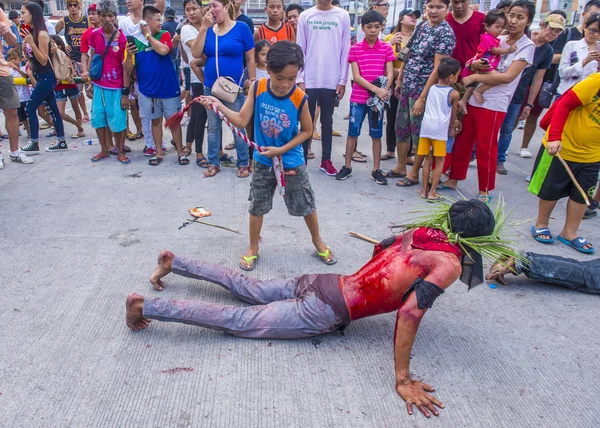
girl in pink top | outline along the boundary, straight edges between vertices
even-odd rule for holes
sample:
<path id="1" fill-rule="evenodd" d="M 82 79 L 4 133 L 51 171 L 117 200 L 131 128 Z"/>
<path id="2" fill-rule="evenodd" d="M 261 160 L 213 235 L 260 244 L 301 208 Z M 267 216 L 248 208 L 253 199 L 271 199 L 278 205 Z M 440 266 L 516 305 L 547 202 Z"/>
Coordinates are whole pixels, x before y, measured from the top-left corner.
<path id="1" fill-rule="evenodd" d="M 483 60 L 487 62 L 489 68 L 480 72 L 489 73 L 494 71 L 500 62 L 500 56 L 515 52 L 515 47 L 505 48 L 500 48 L 500 39 L 498 38 L 504 29 L 506 24 L 506 18 L 503 12 L 495 9 L 491 11 L 486 15 L 485 24 L 486 33 L 481 35 L 477 51 L 474 57 L 467 62 L 461 74 L 461 79 L 472 74 L 470 67 L 471 63 L 478 60 Z M 459 105 L 466 115 L 466 104 L 472 94 L 479 103 L 483 103 L 483 96 L 481 94 L 495 85 L 475 85 L 468 88 Z"/>

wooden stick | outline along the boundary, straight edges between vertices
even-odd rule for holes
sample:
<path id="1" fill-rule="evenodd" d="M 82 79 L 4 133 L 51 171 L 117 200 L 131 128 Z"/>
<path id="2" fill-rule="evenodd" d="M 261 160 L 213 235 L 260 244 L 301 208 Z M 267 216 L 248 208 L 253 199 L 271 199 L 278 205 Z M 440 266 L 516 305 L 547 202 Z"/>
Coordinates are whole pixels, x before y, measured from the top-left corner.
<path id="1" fill-rule="evenodd" d="M 374 244 L 378 244 L 380 241 L 377 240 L 355 232 L 350 231 L 349 234 L 354 237 L 360 239 Z"/>
<path id="2" fill-rule="evenodd" d="M 239 234 L 241 233 L 237 230 L 232 229 L 227 227 L 214 224 L 203 221 L 197 218 L 196 218 L 192 220 L 188 220 L 188 221 L 202 224 L 222 229 L 235 233 Z"/>
<path id="3" fill-rule="evenodd" d="M 576 187 L 584 199 L 585 203 L 589 206 L 590 202 L 587 195 L 583 189 L 581 187 L 577 181 L 569 167 L 559 153 L 556 153 L 555 155 L 563 165 L 573 183 Z"/>

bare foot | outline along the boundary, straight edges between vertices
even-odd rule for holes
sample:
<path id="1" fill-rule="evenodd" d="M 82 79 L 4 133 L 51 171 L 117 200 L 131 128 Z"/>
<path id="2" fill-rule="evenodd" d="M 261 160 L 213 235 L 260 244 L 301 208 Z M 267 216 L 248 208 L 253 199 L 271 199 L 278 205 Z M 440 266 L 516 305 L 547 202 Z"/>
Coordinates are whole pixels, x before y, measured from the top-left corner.
<path id="1" fill-rule="evenodd" d="M 135 293 L 128 294 L 126 301 L 126 323 L 129 328 L 135 331 L 141 330 L 145 328 L 149 325 L 150 321 L 151 320 L 143 318 L 143 309 L 144 297 L 139 295 Z"/>
<path id="2" fill-rule="evenodd" d="M 504 275 L 511 273 L 515 274 L 515 261 L 513 257 L 509 257 L 508 259 L 502 258 L 496 261 L 491 267 L 489 272 L 486 276 L 486 280 L 497 280 L 500 284 L 507 285 Z"/>
<path id="3" fill-rule="evenodd" d="M 439 200 L 441 199 L 441 195 L 432 190 L 433 191 L 430 191 L 427 197 L 430 200 Z"/>
<path id="4" fill-rule="evenodd" d="M 461 112 L 466 115 L 467 113 L 467 100 L 461 99 L 458 103 L 458 105 L 460 109 Z"/>
<path id="5" fill-rule="evenodd" d="M 480 104 L 484 103 L 484 99 L 482 93 L 476 90 L 474 91 L 473 92 L 473 96 L 478 103 Z"/>
<path id="6" fill-rule="evenodd" d="M 157 266 L 151 275 L 149 280 L 154 286 L 155 290 L 160 291 L 164 290 L 164 285 L 161 279 L 165 276 L 172 271 L 172 263 L 174 258 L 174 254 L 169 251 L 161 251 L 158 260 Z"/>

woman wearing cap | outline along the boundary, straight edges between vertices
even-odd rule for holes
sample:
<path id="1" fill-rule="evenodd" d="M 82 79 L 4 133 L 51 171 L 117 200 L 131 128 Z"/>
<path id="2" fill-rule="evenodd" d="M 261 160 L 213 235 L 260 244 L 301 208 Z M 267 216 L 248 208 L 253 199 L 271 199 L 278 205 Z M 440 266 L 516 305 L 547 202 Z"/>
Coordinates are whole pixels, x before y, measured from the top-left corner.
<path id="1" fill-rule="evenodd" d="M 559 14 L 550 14 L 542 24 L 539 32 L 532 34 L 532 40 L 536 45 L 532 66 L 525 69 L 509 106 L 499 134 L 498 147 L 497 174 L 506 175 L 507 171 L 504 165 L 508 148 L 512 138 L 512 133 L 516 125 L 517 120 L 526 120 L 530 113 L 535 109 L 535 115 L 539 109 L 540 113 L 542 108 L 536 107 L 538 95 L 540 91 L 546 71 L 551 67 L 554 52 L 550 44 L 561 34 L 565 27 L 565 19 Z M 519 155 L 523 158 L 531 158 L 532 154 L 526 146 L 519 149 Z"/>
<path id="2" fill-rule="evenodd" d="M 600 14 L 594 14 L 587 18 L 584 27 L 584 38 L 578 41 L 571 41 L 566 44 L 562 54 L 558 69 L 561 81 L 557 91 L 559 96 L 565 92 L 575 84 L 583 80 L 591 74 L 600 71 L 599 67 L 600 61 L 600 53 L 597 49 L 600 38 Z"/>
<path id="3" fill-rule="evenodd" d="M 419 10 L 405 9 L 400 12 L 397 24 L 390 34 L 384 38 L 384 41 L 392 45 L 396 59 L 402 48 L 404 48 L 413 34 L 417 19 L 421 17 L 421 13 Z M 390 107 L 386 112 L 387 123 L 386 124 L 386 140 L 387 150 L 380 160 L 387 160 L 396 158 L 396 144 L 395 123 L 398 104 L 398 99 L 393 92 L 390 98 Z M 400 72 L 403 65 L 402 61 L 396 60 L 394 63 L 394 78 L 396 79 Z"/>

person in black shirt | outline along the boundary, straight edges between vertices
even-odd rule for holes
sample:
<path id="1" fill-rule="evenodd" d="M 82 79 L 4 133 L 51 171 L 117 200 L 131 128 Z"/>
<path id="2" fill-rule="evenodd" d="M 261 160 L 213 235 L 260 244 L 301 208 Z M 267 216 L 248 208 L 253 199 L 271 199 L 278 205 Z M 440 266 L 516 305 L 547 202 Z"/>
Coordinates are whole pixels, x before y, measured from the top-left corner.
<path id="1" fill-rule="evenodd" d="M 243 22 L 247 24 L 251 32 L 253 36 L 255 31 L 253 22 L 251 18 L 243 13 L 242 12 L 242 6 L 246 0 L 234 0 L 233 2 L 234 8 L 234 12 L 235 20 L 239 22 Z"/>

